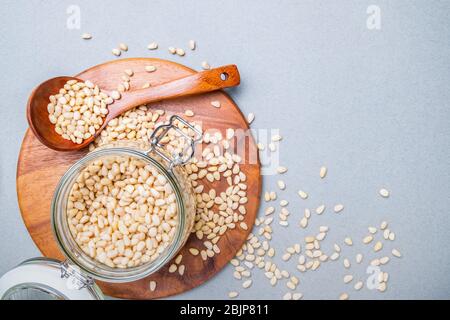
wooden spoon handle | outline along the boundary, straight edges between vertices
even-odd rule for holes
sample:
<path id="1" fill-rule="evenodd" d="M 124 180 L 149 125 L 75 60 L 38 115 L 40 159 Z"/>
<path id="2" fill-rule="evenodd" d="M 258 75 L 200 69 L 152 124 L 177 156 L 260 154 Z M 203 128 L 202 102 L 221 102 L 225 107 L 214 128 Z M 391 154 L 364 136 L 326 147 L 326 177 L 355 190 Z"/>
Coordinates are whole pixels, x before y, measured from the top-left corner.
<path id="1" fill-rule="evenodd" d="M 122 98 L 111 105 L 108 116 L 109 120 L 137 106 L 163 100 L 185 96 L 204 93 L 239 85 L 240 81 L 240 76 L 236 65 L 228 65 L 201 72 L 156 86 L 125 93 Z"/>

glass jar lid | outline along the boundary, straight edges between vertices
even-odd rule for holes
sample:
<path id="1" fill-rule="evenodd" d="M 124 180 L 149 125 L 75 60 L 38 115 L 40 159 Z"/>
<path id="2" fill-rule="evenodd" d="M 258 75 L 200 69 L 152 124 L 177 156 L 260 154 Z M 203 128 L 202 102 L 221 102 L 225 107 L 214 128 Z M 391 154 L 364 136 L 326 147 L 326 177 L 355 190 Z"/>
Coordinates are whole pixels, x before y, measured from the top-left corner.
<path id="1" fill-rule="evenodd" d="M 0 300 L 103 300 L 104 296 L 98 286 L 93 282 L 91 278 L 85 276 L 73 267 L 64 262 L 62 263 L 56 260 L 47 258 L 34 258 L 25 261 L 5 274 L 0 279 Z"/>

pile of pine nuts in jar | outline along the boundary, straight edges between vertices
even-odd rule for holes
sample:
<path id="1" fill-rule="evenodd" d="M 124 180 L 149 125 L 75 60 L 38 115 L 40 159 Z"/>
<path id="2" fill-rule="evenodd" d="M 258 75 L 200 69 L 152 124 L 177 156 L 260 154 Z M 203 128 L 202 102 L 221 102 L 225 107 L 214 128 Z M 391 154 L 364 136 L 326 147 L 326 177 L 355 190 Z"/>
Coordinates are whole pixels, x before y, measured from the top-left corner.
<path id="1" fill-rule="evenodd" d="M 60 89 L 58 94 L 49 96 L 49 103 L 47 107 L 50 122 L 55 125 L 54 131 L 66 140 L 70 140 L 74 143 L 80 144 L 86 139 L 90 138 L 103 123 L 103 118 L 107 115 L 108 111 L 107 106 L 114 102 L 113 98 L 108 96 L 105 92 L 101 92 L 98 86 L 89 81 L 81 82 L 74 80 L 70 80 Z"/>
<path id="2" fill-rule="evenodd" d="M 204 261 L 220 254 L 219 240 L 230 230 L 237 228 L 248 230 L 248 226 L 244 220 L 247 212 L 247 178 L 244 172 L 240 170 L 242 160 L 240 156 L 234 153 L 231 146 L 236 133 L 229 127 L 224 136 L 219 132 L 203 132 L 202 128 L 194 122 L 189 122 L 203 133 L 203 147 L 202 154 L 197 154 L 184 166 L 195 193 L 196 207 L 195 223 L 192 232 L 202 243 L 188 248 L 190 255 L 197 256 Z M 126 112 L 111 121 L 89 147 L 90 150 L 119 141 L 127 140 L 141 142 L 149 146 L 149 138 L 154 129 L 160 124 L 165 122 L 171 116 L 163 110 L 157 110 L 143 105 Z M 173 135 L 169 131 L 163 142 L 168 144 L 164 147 L 172 154 L 180 148 L 179 137 Z M 189 135 L 191 134 L 182 124 L 178 123 L 179 128 Z M 168 272 L 180 272 L 174 263 Z"/>
<path id="3" fill-rule="evenodd" d="M 178 222 L 176 199 L 171 186 L 164 176 L 160 174 L 156 168 L 139 159 L 126 156 L 112 156 L 95 161 L 83 170 L 77 179 L 71 191 L 68 202 L 67 217 L 70 230 L 75 240 L 82 250 L 92 258 L 112 268 L 126 268 L 135 267 L 155 260 L 171 242 L 174 236 Z"/>

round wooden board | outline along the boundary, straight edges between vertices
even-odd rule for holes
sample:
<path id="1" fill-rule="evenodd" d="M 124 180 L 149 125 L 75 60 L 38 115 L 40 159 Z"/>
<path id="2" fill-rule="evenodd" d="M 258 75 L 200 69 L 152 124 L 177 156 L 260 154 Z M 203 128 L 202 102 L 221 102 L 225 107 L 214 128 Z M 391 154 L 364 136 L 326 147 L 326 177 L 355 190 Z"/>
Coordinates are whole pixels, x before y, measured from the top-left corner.
<path id="1" fill-rule="evenodd" d="M 244 156 L 246 160 L 240 169 L 247 175 L 248 193 L 247 213 L 244 220 L 248 226 L 247 232 L 238 226 L 233 230 L 228 230 L 218 243 L 221 253 L 204 261 L 198 256 L 194 257 L 187 250 L 191 247 L 203 248 L 202 242 L 192 235 L 180 253 L 184 255 L 182 263 L 187 266 L 183 276 L 168 272 L 168 265 L 153 275 L 135 282 L 120 284 L 114 284 L 97 281 L 103 292 L 110 296 L 129 299 L 148 299 L 164 297 L 180 293 L 200 285 L 219 272 L 243 245 L 254 223 L 260 201 L 261 181 L 259 158 L 254 164 L 249 164 L 248 155 L 257 154 L 256 145 L 252 137 L 247 139 L 247 148 Z M 73 163 L 85 155 L 87 151 L 67 152 L 58 152 L 47 148 L 36 139 L 31 131 L 27 130 L 22 144 L 18 162 L 17 175 L 17 191 L 19 205 L 24 222 L 32 238 L 44 256 L 64 260 L 65 258 L 60 251 L 52 233 L 50 218 L 50 206 L 54 190 L 60 178 Z M 135 73 L 131 80 L 131 88 L 141 88 L 144 83 L 149 82 L 153 85 L 162 83 L 197 72 L 187 67 L 170 61 L 150 58 L 133 58 L 117 60 L 95 66 L 77 75 L 82 80 L 90 80 L 106 90 L 114 90 L 121 79 L 125 69 L 132 69 Z M 224 135 L 227 128 L 248 129 L 248 124 L 237 106 L 225 92 L 219 91 L 212 93 L 156 103 L 151 105 L 169 113 L 183 116 L 186 109 L 192 109 L 196 115 L 189 120 L 202 123 L 204 131 L 211 128 L 219 129 Z M 158 71 L 151 73 L 145 72 L 144 67 L 147 63 L 156 66 Z M 149 289 L 149 280 L 157 281 L 157 288 L 153 293 Z M 221 101 L 221 108 L 214 108 L 209 103 L 214 100 Z M 220 186 L 215 188 L 223 191 L 226 187 L 226 181 L 220 181 Z M 205 183 L 205 191 L 209 188 Z"/>

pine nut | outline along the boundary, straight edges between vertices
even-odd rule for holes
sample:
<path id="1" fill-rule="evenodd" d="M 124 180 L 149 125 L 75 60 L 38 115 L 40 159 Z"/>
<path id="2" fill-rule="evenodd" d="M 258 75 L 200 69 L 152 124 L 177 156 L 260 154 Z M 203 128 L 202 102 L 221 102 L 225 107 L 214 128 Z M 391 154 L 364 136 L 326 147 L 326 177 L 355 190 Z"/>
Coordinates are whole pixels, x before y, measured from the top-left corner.
<path id="1" fill-rule="evenodd" d="M 120 50 L 125 51 L 125 52 L 128 51 L 128 46 L 124 43 L 120 43 L 119 46 Z"/>
<path id="2" fill-rule="evenodd" d="M 341 212 L 344 208 L 345 207 L 341 204 L 338 204 L 334 206 L 334 212 L 337 213 Z"/>
<path id="3" fill-rule="evenodd" d="M 299 189 L 298 194 L 302 199 L 306 199 L 308 198 L 308 194 L 305 192 L 301 190 L 300 191 Z"/>
<path id="4" fill-rule="evenodd" d="M 149 65 L 145 66 L 145 71 L 150 73 L 155 71 L 158 69 L 154 66 L 152 65 Z"/>
<path id="5" fill-rule="evenodd" d="M 250 124 L 254 121 L 255 118 L 255 115 L 253 113 L 249 113 L 247 117 L 247 121 L 249 125 Z"/>
<path id="6" fill-rule="evenodd" d="M 383 188 L 379 190 L 379 194 L 384 198 L 388 198 L 390 194 L 388 190 Z"/>
<path id="7" fill-rule="evenodd" d="M 158 44 L 156 42 L 152 42 L 146 47 L 150 50 L 156 50 L 158 48 Z"/>
<path id="8" fill-rule="evenodd" d="M 220 101 L 211 101 L 211 106 L 215 107 L 216 108 L 220 108 L 221 106 L 221 105 Z"/>
<path id="9" fill-rule="evenodd" d="M 327 173 L 327 168 L 324 166 L 323 165 L 320 169 L 319 175 L 321 179 L 325 178 Z"/>
<path id="10" fill-rule="evenodd" d="M 207 61 L 203 61 L 201 64 L 202 68 L 205 70 L 210 70 L 211 68 L 211 67 Z"/>
<path id="11" fill-rule="evenodd" d="M 116 56 L 120 56 L 121 54 L 121 53 L 120 49 L 115 48 L 113 49 L 112 50 L 112 54 Z"/>

